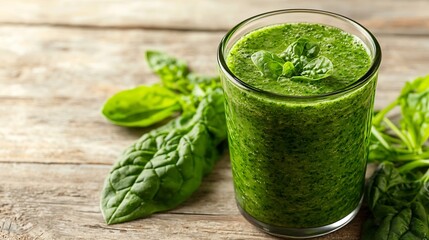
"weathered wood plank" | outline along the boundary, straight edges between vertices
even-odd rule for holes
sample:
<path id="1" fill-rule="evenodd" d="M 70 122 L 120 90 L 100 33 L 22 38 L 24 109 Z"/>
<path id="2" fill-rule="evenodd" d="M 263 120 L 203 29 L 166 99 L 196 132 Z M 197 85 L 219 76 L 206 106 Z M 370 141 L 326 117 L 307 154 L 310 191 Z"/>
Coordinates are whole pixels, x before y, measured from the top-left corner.
<path id="1" fill-rule="evenodd" d="M 47 0 L 25 0 L 16 1 L 5 0 L 0 2 L 0 23 L 39 24 L 133 28 L 160 28 L 202 30 L 226 30 L 248 17 L 267 11 L 288 8 L 311 8 L 327 10 L 343 14 L 359 21 L 375 32 L 380 33 L 392 33 L 429 34 L 429 16 L 427 12 L 429 4 L 426 0 L 399 0 L 393 1 L 389 0 L 373 1 L 369 0 L 355 1 L 343 1 L 329 0 L 323 1 L 313 0 L 309 1 L 291 0 L 240 0 L 232 1 L 228 0 L 208 1 L 193 0 L 183 1 L 171 0 L 155 1 L 113 0 L 107 1 L 89 0 L 67 0 L 63 1 Z"/>
<path id="2" fill-rule="evenodd" d="M 215 73 L 216 65 L 215 51 L 224 33 L 203 33 L 168 31 L 145 31 L 135 30 L 129 31 L 111 30 L 72 29 L 41 27 L 8 27 L 0 26 L 0 96 L 21 96 L 30 97 L 61 96 L 83 98 L 103 98 L 123 88 L 129 88 L 145 82 L 159 81 L 148 69 L 144 60 L 144 52 L 149 49 L 155 49 L 164 50 L 173 55 L 177 55 L 189 61 L 196 70 L 203 73 Z"/>
<path id="3" fill-rule="evenodd" d="M 0 114 L 0 162 L 57 162 L 111 164 L 125 147 L 147 130 L 141 129 L 127 129 L 111 125 L 101 116 L 100 109 L 105 99 L 117 91 L 135 86 L 145 82 L 154 82 L 159 79 L 150 72 L 143 59 L 144 51 L 148 49 L 160 49 L 187 60 L 196 71 L 211 74 L 216 74 L 216 48 L 223 33 L 180 32 L 136 30 L 124 31 L 98 31 L 75 29 L 63 29 L 44 27 L 0 27 Z M 380 40 L 384 55 L 379 81 L 376 103 L 377 108 L 384 106 L 395 98 L 406 80 L 429 73 L 429 37 L 402 37 L 381 36 Z"/>
<path id="4" fill-rule="evenodd" d="M 37 239 L 194 239 L 270 239 L 271 237 L 259 231 L 246 221 L 238 212 L 235 206 L 228 160 L 224 159 L 217 164 L 212 173 L 207 177 L 199 190 L 183 205 L 172 211 L 153 215 L 152 217 L 127 223 L 107 226 L 104 222 L 98 206 L 99 196 L 103 180 L 110 167 L 95 165 L 32 164 L 22 164 L 0 163 L 0 236 L 19 237 L 31 239 L 41 236 Z M 366 214 L 363 210 L 357 219 L 341 230 L 322 239 L 342 239 L 357 240 L 360 232 L 361 223 Z"/>

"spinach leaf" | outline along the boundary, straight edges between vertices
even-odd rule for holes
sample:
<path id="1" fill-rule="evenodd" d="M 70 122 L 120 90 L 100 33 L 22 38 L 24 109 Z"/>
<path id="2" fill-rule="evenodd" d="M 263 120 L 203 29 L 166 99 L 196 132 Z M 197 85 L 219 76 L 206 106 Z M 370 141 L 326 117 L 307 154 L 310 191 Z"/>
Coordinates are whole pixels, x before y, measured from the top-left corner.
<path id="1" fill-rule="evenodd" d="M 408 139 L 410 143 L 412 148 L 418 152 L 422 151 L 421 147 L 422 147 L 429 137 L 429 87 L 427 90 L 420 93 L 413 93 L 411 92 L 401 97 L 399 101 L 403 118 L 402 117 L 402 128 L 406 130 L 403 132 Z"/>
<path id="2" fill-rule="evenodd" d="M 190 71 L 186 63 L 183 61 L 170 56 L 162 52 L 156 51 L 146 51 L 146 58 L 149 66 L 161 79 L 164 86 L 172 91 L 176 91 L 181 94 L 187 95 L 191 94 L 197 84 L 202 89 L 212 88 L 220 85 L 220 79 L 218 76 L 214 77 L 200 75 L 190 72 Z"/>
<path id="3" fill-rule="evenodd" d="M 288 46 L 285 51 L 280 54 L 280 57 L 284 59 L 286 61 L 290 61 L 294 58 L 302 56 L 309 58 L 313 58 L 317 56 L 320 50 L 319 44 L 315 42 L 305 38 L 301 38 L 299 39 Z"/>
<path id="4" fill-rule="evenodd" d="M 133 127 L 146 127 L 165 119 L 173 115 L 179 111 L 195 111 L 194 105 L 201 100 L 202 92 L 208 89 L 214 88 L 220 85 L 219 77 L 211 77 L 199 75 L 190 72 L 185 62 L 172 57 L 164 53 L 156 51 L 147 51 L 146 56 L 149 67 L 161 77 L 162 85 L 142 86 L 132 89 L 120 92 L 111 97 L 103 106 L 102 113 L 109 121 L 120 126 Z"/>
<path id="5" fill-rule="evenodd" d="M 429 158 L 429 150 L 427 143 L 429 136 L 429 76 L 418 78 L 415 81 L 407 82 L 401 92 L 401 94 L 396 100 L 373 116 L 373 127 L 372 132 L 374 137 L 371 137 L 371 144 L 370 148 L 378 151 L 369 154 L 369 161 L 381 161 L 386 160 L 394 162 L 399 161 L 403 163 L 407 161 L 425 159 Z M 389 119 L 388 114 L 399 106 L 402 112 L 399 126 Z M 382 159 L 381 153 L 387 157 Z"/>
<path id="6" fill-rule="evenodd" d="M 105 219 L 108 224 L 119 223 L 149 216 L 151 213 L 172 209 L 187 199 L 200 185 L 203 176 L 211 170 L 219 154 L 218 145 L 226 139 L 226 126 L 223 102 L 223 94 L 220 88 L 206 90 L 206 94 L 202 99 L 194 112 L 189 112 L 172 121 L 165 126 L 145 134 L 122 154 L 107 177 L 101 197 L 101 208 Z"/>
<path id="7" fill-rule="evenodd" d="M 333 70 L 333 65 L 331 61 L 327 58 L 323 56 L 321 56 L 314 59 L 309 62 L 304 66 L 300 76 L 294 76 L 293 75 L 292 80 L 306 80 L 313 81 L 318 80 L 329 77 L 331 74 Z"/>
<path id="8" fill-rule="evenodd" d="M 293 63 L 291 62 L 286 62 L 283 64 L 283 68 L 281 76 L 287 78 L 288 78 L 292 77 L 295 73 L 295 71 L 296 71 Z"/>
<path id="9" fill-rule="evenodd" d="M 205 76 L 192 73 L 191 73 L 187 75 L 187 78 L 189 82 L 188 87 L 188 91 L 191 92 L 195 89 L 193 88 L 198 85 L 202 90 L 205 90 L 213 88 L 220 86 L 220 80 L 219 76 L 214 77 L 210 76 Z"/>
<path id="10" fill-rule="evenodd" d="M 181 110 L 180 99 L 175 93 L 161 86 L 157 85 L 148 86 L 144 85 L 136 88 L 119 92 L 107 100 L 102 109 L 102 114 L 113 123 L 121 126 L 134 127 L 146 127 L 158 122 L 171 116 L 175 113 Z"/>
<path id="11" fill-rule="evenodd" d="M 320 48 L 317 43 L 304 38 L 301 38 L 291 44 L 278 56 L 276 54 L 262 50 L 255 53 L 251 56 L 252 62 L 265 77 L 282 81 L 289 79 L 294 80 L 315 81 L 329 77 L 333 71 L 333 64 L 329 59 L 323 56 L 316 57 L 319 54 Z"/>
<path id="12" fill-rule="evenodd" d="M 156 51 L 146 51 L 146 59 L 149 66 L 161 79 L 164 86 L 172 90 L 178 91 L 182 93 L 189 93 L 189 82 L 186 78 L 189 72 L 187 64 L 183 61 L 170 56 L 162 52 Z"/>
<path id="13" fill-rule="evenodd" d="M 428 76 L 420 77 L 419 77 L 414 80 L 410 82 L 406 82 L 404 87 L 402 88 L 401 92 L 400 97 L 408 95 L 410 93 L 420 93 L 425 91 L 429 89 L 429 74 Z"/>
<path id="14" fill-rule="evenodd" d="M 281 74 L 282 76 L 284 62 L 281 58 L 274 54 L 270 52 L 263 50 L 253 53 L 251 59 L 254 64 L 262 74 L 262 75 L 272 79 L 277 79 Z"/>
<path id="15" fill-rule="evenodd" d="M 317 56 L 320 50 L 318 43 L 309 40 L 305 38 L 301 38 L 289 45 L 285 51 L 280 54 L 280 57 L 284 59 L 285 61 L 289 61 L 293 63 L 295 70 L 296 68 L 295 75 L 299 76 L 302 71 L 304 67 L 309 61 Z"/>
<path id="16" fill-rule="evenodd" d="M 366 195 L 369 207 L 372 213 L 372 217 L 365 226 L 365 233 L 361 239 L 373 240 L 384 239 L 388 240 L 393 239 L 423 239 L 429 236 L 429 172 L 422 176 L 415 174 L 403 174 L 390 162 L 383 162 L 370 180 Z"/>
<path id="17" fill-rule="evenodd" d="M 308 40 L 306 44 L 305 43 L 304 52 L 303 56 L 304 55 L 309 58 L 315 58 L 318 54 L 320 50 L 319 44 L 315 42 L 311 41 Z"/>

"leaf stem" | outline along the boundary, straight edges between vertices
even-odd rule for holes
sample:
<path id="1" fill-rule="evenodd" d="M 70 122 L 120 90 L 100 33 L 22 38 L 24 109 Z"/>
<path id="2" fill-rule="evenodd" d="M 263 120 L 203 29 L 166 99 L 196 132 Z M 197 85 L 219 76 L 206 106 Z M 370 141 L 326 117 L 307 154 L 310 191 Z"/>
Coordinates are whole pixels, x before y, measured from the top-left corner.
<path id="1" fill-rule="evenodd" d="M 395 159 L 393 160 L 400 161 L 405 161 L 420 160 L 424 159 L 429 158 L 429 151 L 419 154 L 411 153 L 409 154 L 397 155 Z"/>
<path id="2" fill-rule="evenodd" d="M 409 150 L 413 150 L 412 146 L 408 138 L 402 134 L 402 133 L 396 126 L 396 125 L 387 118 L 383 118 L 383 121 L 390 127 L 392 131 L 394 131 L 396 135 L 400 138 L 407 147 Z"/>
<path id="3" fill-rule="evenodd" d="M 381 131 L 378 132 L 383 136 L 383 137 L 385 140 L 396 144 L 403 144 L 403 141 L 397 137 L 395 136 L 390 135 Z"/>
<path id="4" fill-rule="evenodd" d="M 425 167 L 425 166 L 429 167 L 429 159 L 422 159 L 424 160 L 419 160 L 410 162 L 398 168 L 400 173 L 405 173 L 410 171 L 416 168 Z"/>
<path id="5" fill-rule="evenodd" d="M 422 176 L 421 180 L 424 182 L 428 182 L 429 180 L 429 168 L 423 176 Z"/>
<path id="6" fill-rule="evenodd" d="M 386 107 L 384 108 L 373 117 L 373 125 L 378 126 L 379 126 L 386 114 L 389 112 L 398 105 L 399 102 L 397 98 L 395 101 L 394 101 Z"/>
<path id="7" fill-rule="evenodd" d="M 391 150 L 391 148 L 390 144 L 388 144 L 380 132 L 373 126 L 371 128 L 372 135 L 373 134 L 387 150 Z"/>

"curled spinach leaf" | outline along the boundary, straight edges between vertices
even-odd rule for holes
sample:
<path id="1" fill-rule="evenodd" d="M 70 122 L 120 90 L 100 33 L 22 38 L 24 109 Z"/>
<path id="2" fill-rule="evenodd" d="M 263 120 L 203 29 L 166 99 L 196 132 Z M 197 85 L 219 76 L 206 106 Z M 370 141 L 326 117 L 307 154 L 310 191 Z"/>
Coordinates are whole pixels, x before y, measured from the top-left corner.
<path id="1" fill-rule="evenodd" d="M 256 52 L 251 56 L 252 62 L 265 77 L 282 81 L 289 79 L 294 80 L 315 81 L 329 77 L 333 71 L 333 64 L 329 59 L 323 56 L 317 57 L 321 49 L 317 43 L 304 38 L 300 38 L 288 46 L 285 51 L 278 56 L 276 54 L 263 50 Z"/>
<path id="2" fill-rule="evenodd" d="M 292 77 L 295 73 L 296 71 L 295 67 L 293 63 L 288 61 L 283 64 L 282 77 L 288 78 Z"/>
<path id="3" fill-rule="evenodd" d="M 280 57 L 284 59 L 286 61 L 290 61 L 294 58 L 302 56 L 309 58 L 313 58 L 317 56 L 320 50 L 320 49 L 319 45 L 315 42 L 305 38 L 301 38 L 299 39 L 288 46 L 285 51 L 280 54 Z"/>
<path id="4" fill-rule="evenodd" d="M 108 224 L 119 223 L 149 216 L 153 213 L 172 209 L 187 199 L 198 187 L 202 181 L 202 177 L 210 171 L 219 155 L 218 145 L 226 139 L 226 127 L 223 103 L 223 94 L 220 88 L 206 91 L 207 93 L 198 105 L 194 113 L 189 112 L 172 121 L 165 126 L 150 132 L 144 135 L 121 155 L 106 179 L 101 199 L 101 207 L 104 218 Z"/>
<path id="5" fill-rule="evenodd" d="M 300 76 L 293 76 L 292 79 L 295 80 L 306 80 L 313 81 L 318 80 L 329 77 L 331 74 L 333 70 L 333 65 L 331 61 L 327 58 L 323 56 L 321 56 L 314 59 L 309 62 L 304 66 Z"/>
<path id="6" fill-rule="evenodd" d="M 415 239 L 424 239 L 429 237 L 429 173 L 423 175 L 410 173 L 404 174 L 399 171 L 391 162 L 383 162 L 370 180 L 366 195 L 369 207 L 372 213 L 372 218 L 365 224 L 364 233 L 362 239 L 366 240 Z"/>
<path id="7" fill-rule="evenodd" d="M 274 54 L 270 52 L 263 50 L 253 53 L 251 59 L 254 64 L 262 74 L 262 75 L 267 77 L 270 78 L 276 79 L 282 74 L 284 61 L 281 58 Z"/>
<path id="8" fill-rule="evenodd" d="M 102 109 L 102 113 L 108 120 L 117 125 L 131 127 L 146 127 L 158 122 L 171 116 L 175 113 L 181 110 L 180 97 L 173 92 L 159 85 L 154 85 L 148 86 L 144 85 L 135 88 L 123 91 L 117 93 L 107 100 Z"/>

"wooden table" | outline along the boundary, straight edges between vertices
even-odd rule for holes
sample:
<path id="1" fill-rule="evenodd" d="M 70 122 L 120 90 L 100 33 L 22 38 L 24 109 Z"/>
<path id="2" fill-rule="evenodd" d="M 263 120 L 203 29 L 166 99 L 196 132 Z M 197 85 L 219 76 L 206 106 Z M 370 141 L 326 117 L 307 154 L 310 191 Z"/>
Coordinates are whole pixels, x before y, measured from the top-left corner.
<path id="1" fill-rule="evenodd" d="M 151 74 L 143 59 L 144 50 L 158 49 L 187 60 L 195 71 L 208 74 L 216 74 L 216 49 L 221 38 L 233 25 L 246 18 L 265 11 L 286 8 L 317 8 L 340 13 L 360 21 L 374 33 L 382 45 L 383 61 L 379 78 L 376 107 L 380 108 L 393 100 L 405 81 L 429 73 L 429 2 L 425 0 L 379 0 L 343 1 L 223 0 L 148 0 L 142 1 L 120 0 L 0 0 L 0 236 L 6 239 L 268 239 L 272 238 L 253 227 L 240 216 L 234 203 L 230 166 L 228 156 L 221 160 L 191 199 L 174 210 L 144 219 L 117 225 L 105 225 L 99 207 L 99 197 L 103 182 L 112 164 L 121 151 L 144 133 L 148 129 L 126 129 L 109 124 L 99 113 L 104 101 L 115 92 L 145 83 L 158 81 L 157 77 Z M 320 239 L 359 239 L 361 225 L 367 213 L 364 209 L 355 220 L 343 229 Z"/>

